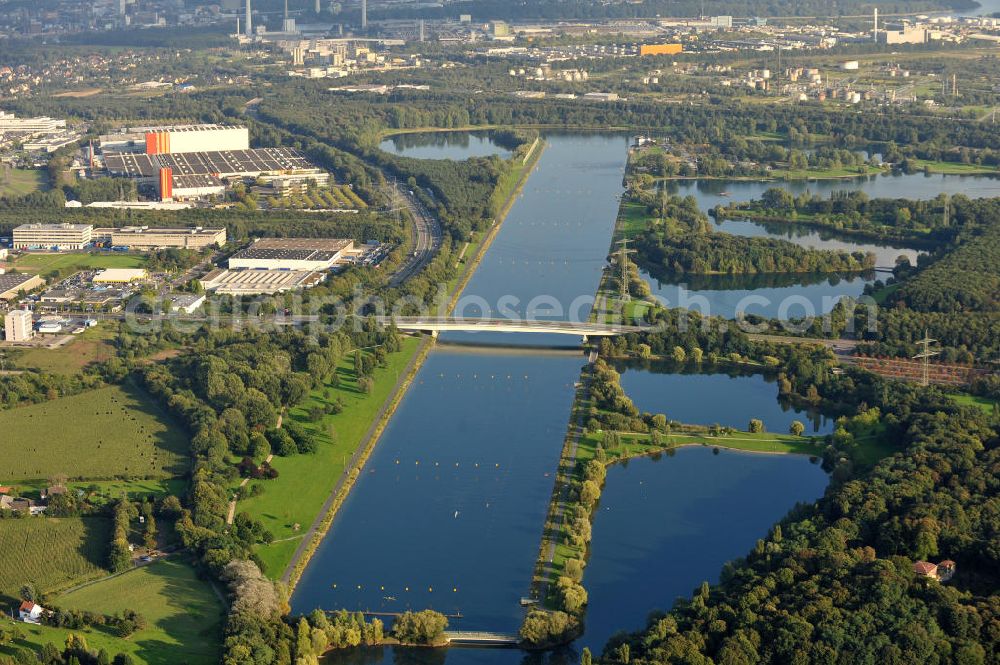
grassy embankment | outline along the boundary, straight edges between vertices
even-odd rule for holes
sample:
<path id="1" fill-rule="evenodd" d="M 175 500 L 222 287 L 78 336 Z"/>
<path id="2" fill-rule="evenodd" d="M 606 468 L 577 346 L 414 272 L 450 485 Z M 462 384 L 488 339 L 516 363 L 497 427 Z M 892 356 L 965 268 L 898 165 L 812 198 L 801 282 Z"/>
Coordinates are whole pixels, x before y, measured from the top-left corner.
<path id="1" fill-rule="evenodd" d="M 221 655 L 222 604 L 206 584 L 198 579 L 190 565 L 179 559 L 168 559 L 87 585 L 54 598 L 52 604 L 60 608 L 85 610 L 107 614 L 115 614 L 127 609 L 137 610 L 147 619 L 147 627 L 126 638 L 117 637 L 101 626 L 74 630 L 17 624 L 22 636 L 12 646 L 38 649 L 48 642 L 61 647 L 69 634 L 82 635 L 91 649 L 106 649 L 110 654 L 127 653 L 139 664 L 156 665 L 183 663 L 197 665 L 217 663 Z M 0 653 L 9 653 L 9 648 L 0 647 Z"/>
<path id="2" fill-rule="evenodd" d="M 374 392 L 364 396 L 357 388 L 352 359 L 345 358 L 338 370 L 339 386 L 327 386 L 312 393 L 306 402 L 290 412 L 289 416 L 301 420 L 316 433 L 321 446 L 316 456 L 275 457 L 271 464 L 280 472 L 277 480 L 265 482 L 263 495 L 239 501 L 238 509 L 262 520 L 275 536 L 275 542 L 258 548 L 258 553 L 265 565 L 269 576 L 278 577 L 283 571 L 294 584 L 349 491 L 364 462 L 402 397 L 409 381 L 419 368 L 423 358 L 419 341 L 411 337 L 404 342 L 403 352 L 390 356 L 388 367 L 376 371 Z M 541 152 L 540 143 L 522 164 L 518 164 L 501 180 L 494 195 L 498 211 L 496 224 L 466 250 L 467 262 L 465 268 L 446 285 L 453 302 L 475 270 Z M 309 408 L 339 396 L 347 403 L 342 413 L 325 416 L 318 424 L 306 423 L 303 415 Z M 334 480 L 346 473 L 352 474 L 331 505 L 330 511 L 325 515 L 320 514 L 334 487 Z M 318 531 L 302 557 L 295 561 L 295 553 L 318 514 Z M 347 469 L 351 456 L 367 443 L 360 465 L 352 469 Z M 380 412 L 381 417 L 371 438 L 365 436 Z M 408 368 L 408 377 L 399 375 Z"/>

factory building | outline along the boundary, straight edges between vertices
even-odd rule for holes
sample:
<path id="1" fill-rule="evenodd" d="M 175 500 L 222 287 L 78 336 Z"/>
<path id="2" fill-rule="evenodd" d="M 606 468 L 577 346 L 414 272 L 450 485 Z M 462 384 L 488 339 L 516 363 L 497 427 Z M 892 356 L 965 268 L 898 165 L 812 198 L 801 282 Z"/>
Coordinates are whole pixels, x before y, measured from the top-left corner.
<path id="1" fill-rule="evenodd" d="M 15 274 L 0 274 L 0 300 L 11 300 L 17 298 L 21 293 L 25 293 L 31 291 L 44 285 L 45 281 L 37 275 Z"/>
<path id="2" fill-rule="evenodd" d="M 5 315 L 4 322 L 5 339 L 9 342 L 27 341 L 32 338 L 33 334 L 32 323 L 32 315 L 30 311 L 26 310 L 12 310 Z"/>
<path id="3" fill-rule="evenodd" d="M 332 269 L 335 264 L 344 262 L 346 255 L 353 250 L 354 241 L 343 239 L 261 239 L 230 257 L 228 264 L 229 269 L 239 269 L 281 271 L 324 271 Z"/>
<path id="4" fill-rule="evenodd" d="M 171 168 L 164 167 L 159 170 L 157 189 L 161 201 L 178 201 L 225 195 L 225 185 L 220 178 L 212 174 L 202 174 L 174 175 Z"/>
<path id="5" fill-rule="evenodd" d="M 646 44 L 640 45 L 640 56 L 669 55 L 675 55 L 683 52 L 683 48 L 682 44 L 676 43 L 667 43 L 663 44 Z"/>
<path id="6" fill-rule="evenodd" d="M 218 269 L 207 274 L 200 281 L 205 290 L 222 295 L 256 295 L 281 293 L 286 291 L 313 287 L 323 282 L 327 273 L 312 271 L 280 270 L 226 270 Z"/>
<path id="7" fill-rule="evenodd" d="M 96 285 L 123 285 L 132 284 L 148 280 L 148 272 L 144 269 L 118 268 L 109 268 L 100 271 L 94 275 L 91 281 Z"/>
<path id="8" fill-rule="evenodd" d="M 108 154 L 104 155 L 105 167 L 111 176 L 133 178 L 143 184 L 156 185 L 161 194 L 165 191 L 177 197 L 176 184 L 183 190 L 187 181 L 178 182 L 176 178 L 183 176 L 211 176 L 221 179 L 284 175 L 298 175 L 316 180 L 320 186 L 329 181 L 329 174 L 315 167 L 299 151 L 289 148 L 268 148 L 221 152 L 201 152 L 174 154 L 146 154 L 124 153 Z M 167 169 L 171 178 L 169 186 L 164 179 L 163 169 Z"/>
<path id="9" fill-rule="evenodd" d="M 116 153 L 125 152 L 132 153 L 161 154 L 245 150 L 249 149 L 249 133 L 246 127 L 210 124 L 130 128 L 114 134 L 100 136 L 102 153 Z"/>
<path id="10" fill-rule="evenodd" d="M 147 250 L 167 248 L 201 249 L 207 247 L 225 245 L 227 237 L 225 228 L 169 228 L 123 227 L 124 228 L 95 229 L 95 237 L 105 240 L 115 247 L 125 247 L 135 250 Z"/>
<path id="11" fill-rule="evenodd" d="M 879 42 L 887 45 L 906 44 L 922 44 L 928 42 L 928 30 L 922 27 L 908 25 L 904 25 L 897 29 L 888 29 L 880 31 L 877 36 Z"/>
<path id="12" fill-rule="evenodd" d="M 13 249 L 48 249 L 57 251 L 82 249 L 91 243 L 93 229 L 92 225 L 70 224 L 34 224 L 26 224 L 16 227 L 13 231 Z"/>

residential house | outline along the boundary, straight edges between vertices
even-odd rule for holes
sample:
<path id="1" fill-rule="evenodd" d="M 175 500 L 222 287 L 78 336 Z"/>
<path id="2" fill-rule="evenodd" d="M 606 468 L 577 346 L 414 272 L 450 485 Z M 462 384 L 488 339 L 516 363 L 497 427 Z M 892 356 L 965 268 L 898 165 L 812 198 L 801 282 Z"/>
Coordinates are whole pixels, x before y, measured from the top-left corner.
<path id="1" fill-rule="evenodd" d="M 954 561 L 950 560 L 944 560 L 939 563 L 935 564 L 925 561 L 917 561 L 913 566 L 914 573 L 920 576 L 929 578 L 941 582 L 946 582 L 952 579 L 956 569 L 956 565 Z"/>
<path id="2" fill-rule="evenodd" d="M 19 616 L 20 620 L 26 623 L 39 624 L 41 623 L 41 619 L 46 610 L 43 607 L 31 601 L 23 601 L 20 606 L 19 611 Z"/>

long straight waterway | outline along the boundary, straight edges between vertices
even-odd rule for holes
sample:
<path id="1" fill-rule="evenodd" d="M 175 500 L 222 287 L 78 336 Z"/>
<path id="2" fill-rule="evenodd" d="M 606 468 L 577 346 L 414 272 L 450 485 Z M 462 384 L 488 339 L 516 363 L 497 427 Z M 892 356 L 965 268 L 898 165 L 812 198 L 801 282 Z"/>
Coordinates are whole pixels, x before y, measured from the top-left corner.
<path id="1" fill-rule="evenodd" d="M 444 347 L 433 350 L 391 421 L 355 487 L 291 597 L 294 612 L 307 612 L 317 607 L 396 611 L 429 607 L 464 616 L 452 628 L 516 632 L 523 613 L 516 600 L 527 593 L 577 380 L 584 358 L 566 353 L 526 353 L 516 350 L 464 350 Z M 723 562 L 746 552 L 796 501 L 816 499 L 825 487 L 826 476 L 804 457 L 751 456 L 702 449 L 684 449 L 659 461 L 639 460 L 612 470 L 594 529 L 593 550 L 585 581 L 592 594 L 586 634 L 573 646 L 544 656 L 529 656 L 516 650 L 377 648 L 331 653 L 325 663 L 426 663 L 516 665 L 525 660 L 576 663 L 582 645 L 597 650 L 614 630 L 641 628 L 646 612 L 669 607 L 676 595 L 687 593 L 705 579 L 714 582 Z M 548 147 L 464 294 L 468 316 L 480 307 L 495 311 L 505 303 L 513 310 L 549 318 L 569 318 L 574 299 L 585 315 L 604 264 L 618 205 L 627 144 L 625 136 L 548 135 Z M 454 341 L 539 343 L 541 336 L 495 335 L 447 335 Z M 681 402 L 671 403 L 670 392 L 687 390 L 681 382 L 660 393 L 670 418 L 692 421 Z M 728 397 L 720 391 L 715 400 L 724 405 Z"/>

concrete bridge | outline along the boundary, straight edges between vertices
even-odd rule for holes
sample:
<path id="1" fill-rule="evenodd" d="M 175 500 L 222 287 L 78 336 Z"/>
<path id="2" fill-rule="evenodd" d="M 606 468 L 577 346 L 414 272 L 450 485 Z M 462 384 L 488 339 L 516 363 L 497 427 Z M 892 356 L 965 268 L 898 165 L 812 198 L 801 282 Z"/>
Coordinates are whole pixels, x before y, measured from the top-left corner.
<path id="1" fill-rule="evenodd" d="M 426 332 L 436 336 L 439 332 L 456 331 L 486 331 L 516 333 L 542 333 L 568 335 L 583 338 L 585 342 L 589 337 L 615 336 L 652 330 L 652 326 L 642 326 L 585 322 L 553 321 L 530 319 L 509 319 L 446 317 L 379 317 L 379 323 L 386 325 L 393 323 L 401 330 Z"/>
<path id="2" fill-rule="evenodd" d="M 516 647 L 520 641 L 518 634 L 491 632 L 487 631 L 445 631 L 444 636 L 449 645 L 457 646 L 462 645 Z"/>

